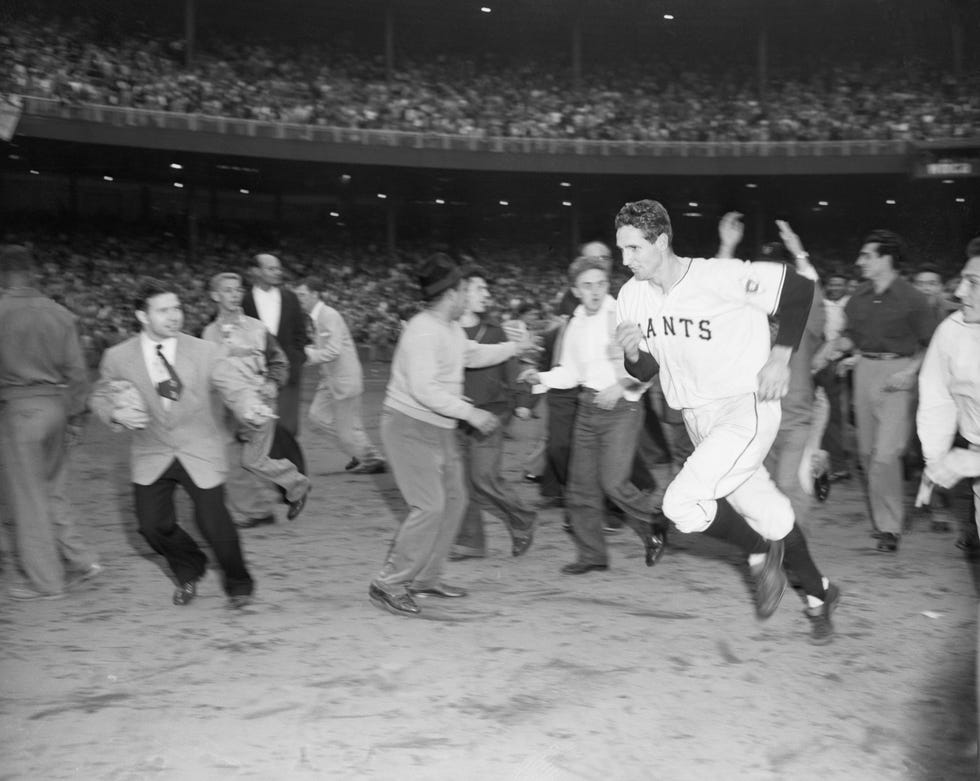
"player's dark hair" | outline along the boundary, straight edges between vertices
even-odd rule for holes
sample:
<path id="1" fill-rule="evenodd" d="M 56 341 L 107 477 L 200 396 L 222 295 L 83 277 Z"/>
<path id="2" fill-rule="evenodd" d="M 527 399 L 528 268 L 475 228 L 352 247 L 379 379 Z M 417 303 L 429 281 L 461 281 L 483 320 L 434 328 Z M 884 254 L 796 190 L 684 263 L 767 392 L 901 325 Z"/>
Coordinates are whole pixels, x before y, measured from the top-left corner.
<path id="1" fill-rule="evenodd" d="M 133 309 L 147 311 L 149 300 L 160 295 L 171 293 L 179 295 L 174 285 L 153 277 L 142 277 L 137 288 L 135 296 L 133 300 Z"/>
<path id="2" fill-rule="evenodd" d="M 904 261 L 906 257 L 906 253 L 905 244 L 902 238 L 897 234 L 888 230 L 879 229 L 873 231 L 866 236 L 864 240 L 864 244 L 877 244 L 877 252 L 879 256 L 888 255 L 892 258 L 892 267 L 897 270 Z"/>
<path id="3" fill-rule="evenodd" d="M 967 244 L 966 253 L 968 259 L 975 257 L 980 256 L 980 236 L 974 238 Z"/>
<path id="4" fill-rule="evenodd" d="M 643 234 L 644 238 L 653 243 L 662 233 L 667 235 L 668 245 L 672 245 L 672 229 L 670 219 L 666 210 L 660 202 L 648 199 L 626 203 L 620 210 L 615 219 L 615 226 L 617 230 L 621 227 L 628 226 L 636 228 Z"/>

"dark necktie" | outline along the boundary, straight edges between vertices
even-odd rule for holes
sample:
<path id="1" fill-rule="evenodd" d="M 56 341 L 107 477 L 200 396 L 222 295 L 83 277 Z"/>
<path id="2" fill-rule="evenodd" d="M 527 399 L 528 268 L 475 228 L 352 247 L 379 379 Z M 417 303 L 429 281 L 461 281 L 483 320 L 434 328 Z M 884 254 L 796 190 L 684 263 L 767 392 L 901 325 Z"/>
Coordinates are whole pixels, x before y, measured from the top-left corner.
<path id="1" fill-rule="evenodd" d="M 159 395 L 172 401 L 178 400 L 182 391 L 182 384 L 177 374 L 172 366 L 163 353 L 161 344 L 156 344 L 156 350 L 157 354 L 161 360 L 169 375 L 169 379 L 162 381 L 155 386 Z"/>

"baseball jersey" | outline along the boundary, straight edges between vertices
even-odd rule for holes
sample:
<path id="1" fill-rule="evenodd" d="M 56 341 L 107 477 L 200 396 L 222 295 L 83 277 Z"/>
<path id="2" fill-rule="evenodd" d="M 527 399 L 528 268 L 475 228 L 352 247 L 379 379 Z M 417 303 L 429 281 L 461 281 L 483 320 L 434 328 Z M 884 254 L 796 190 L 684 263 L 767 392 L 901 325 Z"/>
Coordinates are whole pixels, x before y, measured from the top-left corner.
<path id="1" fill-rule="evenodd" d="M 617 312 L 618 320 L 637 324 L 642 332 L 641 350 L 650 353 L 659 364 L 661 383 L 667 403 L 674 409 L 697 407 L 724 398 L 757 391 L 757 375 L 769 357 L 771 345 L 769 317 L 775 315 L 779 307 L 789 268 L 782 263 L 693 258 L 687 271 L 666 293 L 650 282 L 631 279 L 619 291 Z"/>

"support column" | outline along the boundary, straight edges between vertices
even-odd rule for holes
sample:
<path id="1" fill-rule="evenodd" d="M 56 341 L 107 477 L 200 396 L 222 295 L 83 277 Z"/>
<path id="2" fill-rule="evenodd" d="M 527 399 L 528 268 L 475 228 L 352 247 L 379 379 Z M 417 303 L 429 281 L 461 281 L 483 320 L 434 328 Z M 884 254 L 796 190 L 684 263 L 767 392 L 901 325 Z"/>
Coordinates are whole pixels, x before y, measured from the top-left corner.
<path id="1" fill-rule="evenodd" d="M 185 65 L 189 67 L 193 64 L 195 52 L 196 28 L 196 0 L 185 0 L 185 12 L 184 16 L 185 28 L 184 43 Z"/>
<path id="2" fill-rule="evenodd" d="M 398 207 L 397 199 L 389 196 L 386 202 L 386 247 L 389 257 L 395 256 L 397 249 Z"/>
<path id="3" fill-rule="evenodd" d="M 583 1 L 579 0 L 576 4 L 576 10 L 573 19 L 573 24 L 571 38 L 571 52 L 572 74 L 573 85 L 576 90 L 581 86 L 582 70 L 582 31 L 583 27 L 585 10 Z"/>
<path id="4" fill-rule="evenodd" d="M 394 16 L 394 3 L 390 1 L 386 4 L 385 15 L 385 24 L 384 28 L 385 38 L 385 69 L 386 79 L 390 82 L 393 77 L 395 53 L 395 46 L 394 42 L 395 36 L 394 27 L 395 23 Z"/>

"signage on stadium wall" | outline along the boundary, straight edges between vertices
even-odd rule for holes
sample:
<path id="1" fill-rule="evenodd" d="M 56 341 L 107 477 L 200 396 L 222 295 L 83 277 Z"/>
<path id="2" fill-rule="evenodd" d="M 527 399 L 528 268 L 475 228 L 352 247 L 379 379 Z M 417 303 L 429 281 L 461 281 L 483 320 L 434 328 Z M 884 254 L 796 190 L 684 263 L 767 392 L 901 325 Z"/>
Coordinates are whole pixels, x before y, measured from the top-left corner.
<path id="1" fill-rule="evenodd" d="M 980 159 L 969 159 L 959 158 L 957 159 L 944 159 L 936 161 L 920 160 L 916 164 L 915 177 L 920 178 L 956 178 L 980 176 Z"/>

